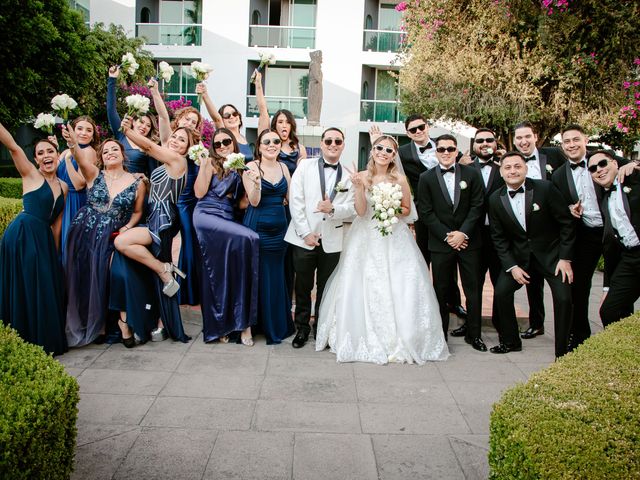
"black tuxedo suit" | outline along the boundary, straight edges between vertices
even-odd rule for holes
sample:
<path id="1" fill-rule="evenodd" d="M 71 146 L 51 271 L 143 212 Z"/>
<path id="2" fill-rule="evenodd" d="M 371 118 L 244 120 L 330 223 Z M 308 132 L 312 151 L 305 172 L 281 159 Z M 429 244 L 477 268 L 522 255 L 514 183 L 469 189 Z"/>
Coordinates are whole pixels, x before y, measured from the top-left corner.
<path id="1" fill-rule="evenodd" d="M 561 149 L 557 147 L 540 147 L 538 149 L 541 172 L 546 173 L 546 179 L 551 181 L 553 173 L 567 161 L 566 157 Z M 546 168 L 549 164 L 550 169 Z"/>
<path id="2" fill-rule="evenodd" d="M 589 226 L 581 219 L 574 219 L 576 230 L 576 237 L 572 265 L 574 276 L 574 281 L 572 285 L 572 295 L 574 307 L 571 328 L 571 333 L 573 337 L 572 347 L 579 345 L 591 335 L 591 331 L 588 316 L 590 294 L 593 275 L 600 257 L 603 253 L 602 241 L 604 230 L 603 226 Z M 564 198 L 566 207 L 577 203 L 579 199 L 578 190 L 570 166 L 572 162 L 566 162 L 553 173 L 552 181 Z M 587 179 L 594 187 L 596 198 L 595 200 L 599 206 L 602 199 L 602 188 L 592 180 L 589 172 L 584 171 Z"/>
<path id="3" fill-rule="evenodd" d="M 467 302 L 468 319 L 467 324 L 467 340 L 480 339 L 482 289 L 479 275 L 481 246 L 482 242 L 479 226 L 484 216 L 482 179 L 474 167 L 461 165 L 456 165 L 454 174 L 454 196 L 453 203 L 447 191 L 444 177 L 438 165 L 420 176 L 418 187 L 418 210 L 421 221 L 427 223 L 429 234 L 429 248 L 431 253 L 434 288 L 438 299 L 445 335 L 447 335 L 449 319 L 447 301 L 456 271 L 459 266 L 461 279 Z M 462 231 L 468 238 L 468 246 L 461 251 L 454 250 L 446 241 L 447 234 L 453 231 Z"/>
<path id="4" fill-rule="evenodd" d="M 492 236 L 503 269 L 495 291 L 498 306 L 500 327 L 499 331 L 501 343 L 514 347 L 521 345 L 514 306 L 514 292 L 521 287 L 507 270 L 515 266 L 522 268 L 530 275 L 534 272 L 547 281 L 552 291 L 554 311 L 555 349 L 557 357 L 566 354 L 572 311 L 571 285 L 563 282 L 560 276 L 554 273 L 559 259 L 571 260 L 575 238 L 575 225 L 561 195 L 551 182 L 526 179 L 524 204 L 526 230 L 519 224 L 510 202 L 506 186 L 492 194 L 489 204 L 490 220 Z"/>
<path id="5" fill-rule="evenodd" d="M 620 256 L 610 279 L 610 289 L 600 309 L 600 314 L 603 325 L 606 326 L 622 318 L 628 314 L 629 307 L 640 297 L 640 282 L 638 278 L 640 274 L 640 246 L 628 248 L 623 242 L 619 232 L 615 230 L 612 224 L 609 208 L 609 203 L 614 200 L 614 195 L 618 193 L 612 191 L 611 195 L 603 194 L 602 211 L 604 218 L 604 240 L 606 249 L 618 249 Z M 622 189 L 621 195 L 624 209 L 626 216 L 630 221 L 636 236 L 640 237 L 640 175 L 637 171 L 625 179 L 624 185 L 617 185 L 616 189 Z"/>

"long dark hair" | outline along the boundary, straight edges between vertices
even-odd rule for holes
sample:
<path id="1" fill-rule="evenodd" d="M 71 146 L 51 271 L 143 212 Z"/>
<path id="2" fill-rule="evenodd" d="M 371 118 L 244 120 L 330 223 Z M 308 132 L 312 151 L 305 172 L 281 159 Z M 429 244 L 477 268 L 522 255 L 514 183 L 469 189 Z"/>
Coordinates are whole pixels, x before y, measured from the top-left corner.
<path id="1" fill-rule="evenodd" d="M 223 127 L 216 130 L 212 138 L 210 149 L 209 151 L 212 162 L 217 171 L 217 175 L 219 179 L 223 179 L 229 172 L 224 170 L 223 164 L 226 159 L 217 153 L 213 145 L 215 141 L 217 135 L 222 133 L 230 137 L 232 141 L 233 147 L 233 153 L 239 153 L 239 147 L 236 139 L 232 132 L 228 128 Z"/>
<path id="2" fill-rule="evenodd" d="M 273 115 L 270 126 L 270 129 L 277 132 L 276 127 L 278 118 L 281 114 L 285 116 L 287 120 L 291 127 L 289 135 L 289 146 L 293 149 L 298 149 L 299 144 L 299 140 L 296 133 L 297 124 L 292 112 L 286 109 L 280 109 Z"/>
<path id="3" fill-rule="evenodd" d="M 226 107 L 230 107 L 234 109 L 234 110 L 238 115 L 240 121 L 239 126 L 240 127 L 244 126 L 243 125 L 243 121 L 241 112 L 233 105 L 231 104 L 223 104 L 218 110 L 219 114 L 222 118 L 224 110 Z"/>
<path id="4" fill-rule="evenodd" d="M 271 128 L 266 128 L 268 129 L 265 129 L 259 134 L 255 144 L 254 153 L 254 159 L 257 161 L 259 166 L 262 159 L 261 155 L 260 150 L 261 141 L 264 136 L 269 133 L 275 133 L 280 138 L 276 130 Z M 260 168 L 260 165 L 259 168 L 261 172 L 262 172 Z"/>

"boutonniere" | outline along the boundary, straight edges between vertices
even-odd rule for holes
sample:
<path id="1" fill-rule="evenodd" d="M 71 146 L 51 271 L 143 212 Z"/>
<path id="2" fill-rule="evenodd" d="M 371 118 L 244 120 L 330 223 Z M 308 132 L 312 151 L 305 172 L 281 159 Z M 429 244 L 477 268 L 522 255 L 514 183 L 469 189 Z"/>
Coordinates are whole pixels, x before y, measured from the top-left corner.
<path id="1" fill-rule="evenodd" d="M 547 164 L 546 166 L 546 170 L 548 173 L 552 173 L 553 171 L 553 167 L 551 165 Z"/>
<path id="2" fill-rule="evenodd" d="M 466 189 L 468 185 L 467 184 L 465 181 L 460 181 L 459 185 L 461 190 L 462 190 Z"/>
<path id="3" fill-rule="evenodd" d="M 342 181 L 341 181 L 336 184 L 334 189 L 336 193 L 339 193 L 348 191 L 348 189 Z"/>
<path id="4" fill-rule="evenodd" d="M 629 187 L 625 186 L 624 188 L 623 186 L 623 192 L 627 194 L 629 194 L 630 193 L 632 189 Z"/>
<path id="5" fill-rule="evenodd" d="M 533 209 L 533 211 L 539 211 L 540 209 L 539 205 L 537 203 L 533 203 L 532 207 Z"/>

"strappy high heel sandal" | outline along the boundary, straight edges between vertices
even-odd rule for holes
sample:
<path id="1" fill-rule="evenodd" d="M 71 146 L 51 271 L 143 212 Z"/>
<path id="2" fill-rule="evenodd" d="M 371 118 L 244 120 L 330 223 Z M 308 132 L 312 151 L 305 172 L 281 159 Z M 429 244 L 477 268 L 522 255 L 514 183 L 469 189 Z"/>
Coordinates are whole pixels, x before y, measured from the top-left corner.
<path id="1" fill-rule="evenodd" d="M 173 276 L 173 272 L 185 280 L 186 274 L 179 269 L 171 263 L 165 263 L 163 273 L 171 273 L 173 277 L 169 281 L 164 283 L 162 291 L 166 296 L 171 297 L 175 295 L 179 291 L 180 286 Z"/>
<path id="2" fill-rule="evenodd" d="M 135 338 L 133 334 L 131 333 L 131 329 L 128 324 L 128 323 L 119 318 L 118 321 L 119 325 L 121 322 L 126 328 L 131 335 L 130 337 L 126 338 L 122 337 L 122 342 L 126 348 L 133 348 L 136 344 Z"/>

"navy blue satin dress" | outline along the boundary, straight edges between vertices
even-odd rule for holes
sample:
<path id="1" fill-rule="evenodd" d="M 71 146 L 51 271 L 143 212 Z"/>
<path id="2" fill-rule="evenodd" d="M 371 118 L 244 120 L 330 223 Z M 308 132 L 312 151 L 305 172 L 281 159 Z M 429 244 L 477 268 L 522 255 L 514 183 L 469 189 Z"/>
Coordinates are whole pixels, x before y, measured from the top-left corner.
<path id="1" fill-rule="evenodd" d="M 193 214 L 197 201 L 193 188 L 196 179 L 198 174 L 199 168 L 192 160 L 188 159 L 188 168 L 186 185 L 177 203 L 178 214 L 180 221 L 181 247 L 178 267 L 186 274 L 186 279 L 179 278 L 180 288 L 179 293 L 179 304 L 198 305 L 200 302 L 199 288 L 200 280 L 200 257 L 199 248 L 193 225 Z"/>
<path id="2" fill-rule="evenodd" d="M 257 207 L 249 206 L 244 219 L 244 224 L 258 233 L 260 246 L 259 275 L 259 303 L 258 326 L 265 335 L 268 344 L 277 344 L 294 333 L 294 326 L 291 314 L 291 300 L 286 286 L 284 266 L 286 247 L 284 239 L 288 224 L 283 203 L 287 193 L 288 187 L 287 181 L 284 175 L 275 185 L 262 178 L 261 182 L 262 189 L 260 202 Z"/>
<path id="3" fill-rule="evenodd" d="M 69 229 L 77 213 L 86 203 L 87 196 L 86 189 L 76 190 L 70 179 L 66 163 L 61 155 L 57 173 L 58 178 L 63 181 L 68 185 L 68 191 L 64 207 L 62 219 L 60 246 L 61 257 L 63 264 L 66 262 L 66 246 Z M 72 156 L 71 162 L 74 168 L 78 170 L 78 164 Z M 83 149 L 89 147 L 89 145 L 79 145 Z"/>
<path id="4" fill-rule="evenodd" d="M 229 175 L 220 180 L 217 175 L 213 175 L 209 190 L 205 196 L 198 201 L 194 211 L 193 222 L 202 257 L 202 274 L 200 286 L 201 307 L 203 319 L 203 338 L 205 342 L 210 342 L 234 332 L 238 332 L 256 324 L 258 311 L 258 296 L 259 238 L 256 232 L 234 221 L 234 203 L 244 195 L 241 177 L 233 170 Z"/>
<path id="5" fill-rule="evenodd" d="M 0 243 L 0 321 L 13 327 L 25 341 L 42 346 L 46 353 L 61 354 L 68 350 L 65 334 L 64 295 L 62 271 L 52 232 L 51 225 L 63 210 L 64 199 L 61 193 L 54 201 L 54 195 L 48 183 L 44 181 L 42 187 L 27 193 L 23 197 L 24 210 L 9 224 Z"/>

